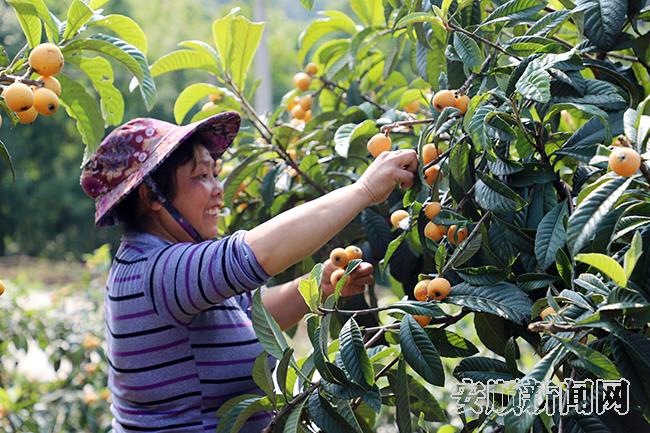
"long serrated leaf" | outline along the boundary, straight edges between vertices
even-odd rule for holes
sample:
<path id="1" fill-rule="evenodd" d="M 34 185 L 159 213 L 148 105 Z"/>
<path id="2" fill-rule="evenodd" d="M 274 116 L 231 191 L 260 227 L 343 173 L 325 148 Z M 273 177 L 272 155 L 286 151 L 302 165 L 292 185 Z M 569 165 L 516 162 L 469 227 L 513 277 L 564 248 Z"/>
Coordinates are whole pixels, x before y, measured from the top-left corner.
<path id="1" fill-rule="evenodd" d="M 309 396 L 308 405 L 309 414 L 310 414 L 315 424 L 326 432 L 356 433 L 355 429 L 340 415 L 336 411 L 318 392 L 314 392 Z"/>
<path id="2" fill-rule="evenodd" d="M 187 87 L 180 93 L 175 102 L 173 110 L 174 112 L 174 117 L 177 124 L 181 124 L 192 107 L 203 98 L 213 93 L 220 93 L 221 91 L 217 86 L 207 83 L 195 83 Z"/>
<path id="3" fill-rule="evenodd" d="M 464 358 L 474 355 L 479 352 L 475 345 L 468 340 L 457 334 L 446 329 L 442 329 L 434 327 L 427 327 L 424 329 L 438 351 L 441 357 L 447 357 Z"/>
<path id="4" fill-rule="evenodd" d="M 423 315 L 433 317 L 445 317 L 446 315 L 439 306 L 434 303 L 421 301 L 400 301 L 390 305 L 389 308 L 393 309 L 398 309 L 407 313 L 417 315 Z"/>
<path id="5" fill-rule="evenodd" d="M 374 383 L 374 372 L 366 351 L 364 347 L 363 337 L 355 320 L 351 317 L 344 325 L 339 336 L 340 346 L 340 352 L 346 369 L 353 381 L 361 385 L 372 386 Z"/>
<path id="6" fill-rule="evenodd" d="M 292 408 L 285 422 L 284 427 L 282 433 L 299 433 L 298 427 L 301 421 L 303 409 L 306 403 L 307 403 L 307 399 L 303 399 L 303 400 L 297 403 L 294 408 Z"/>
<path id="7" fill-rule="evenodd" d="M 9 167 L 12 174 L 13 181 L 15 182 L 16 178 L 15 173 L 15 169 L 14 167 L 12 158 L 8 151 L 8 150 L 5 145 L 1 140 L 0 142 L 0 156 L 5 162 Z"/>
<path id="8" fill-rule="evenodd" d="M 592 266 L 614 281 L 618 285 L 625 288 L 627 284 L 627 277 L 625 271 L 621 265 L 612 258 L 604 254 L 598 253 L 588 253 L 584 254 L 579 254 L 575 256 L 575 260 Z"/>
<path id="9" fill-rule="evenodd" d="M 288 347 L 286 340 L 279 326 L 275 320 L 265 308 L 261 299 L 261 292 L 257 290 L 253 298 L 253 306 L 252 317 L 253 327 L 260 342 L 266 351 L 277 359 L 281 359 L 284 352 Z"/>
<path id="10" fill-rule="evenodd" d="M 525 98 L 541 103 L 545 103 L 549 101 L 551 96 L 550 87 L 550 75 L 545 70 L 537 68 L 537 64 L 535 62 L 531 62 L 526 68 L 524 72 L 515 85 L 516 90 Z"/>
<path id="11" fill-rule="evenodd" d="M 68 40 L 75 36 L 80 29 L 91 19 L 94 13 L 92 9 L 86 5 L 82 0 L 74 0 L 68 9 L 67 20 L 65 24 L 65 30 L 63 36 L 63 41 Z"/>
<path id="12" fill-rule="evenodd" d="M 577 254 L 587 243 L 588 241 L 596 232 L 600 223 L 612 208 L 616 202 L 628 187 L 632 179 L 630 178 L 618 177 L 604 183 L 589 194 L 575 210 L 569 219 L 567 233 L 567 243 L 573 255 Z"/>
<path id="13" fill-rule="evenodd" d="M 484 56 L 482 51 L 476 42 L 468 36 L 459 32 L 454 32 L 453 46 L 456 51 L 465 65 L 472 71 L 477 72 L 484 60 Z"/>
<path id="14" fill-rule="evenodd" d="M 627 0 L 620 1 L 610 0 L 587 0 L 579 3 L 593 5 L 584 12 L 584 32 L 589 41 L 603 51 L 608 51 L 616 45 L 626 20 Z"/>
<path id="15" fill-rule="evenodd" d="M 643 244 L 640 232 L 636 231 L 634 235 L 632 241 L 628 250 L 624 256 L 624 269 L 626 277 L 629 278 L 632 274 L 638 260 L 643 253 Z"/>
<path id="16" fill-rule="evenodd" d="M 573 363 L 583 368 L 588 370 L 599 378 L 611 380 L 619 379 L 621 376 L 613 362 L 603 354 L 586 345 L 581 344 L 568 338 L 554 336 L 560 341 L 563 346 L 574 354 L 577 358 Z"/>
<path id="17" fill-rule="evenodd" d="M 533 15 L 544 8 L 544 3 L 534 0 L 511 0 L 494 9 L 482 23 L 480 27 L 498 22 L 523 19 Z"/>
<path id="18" fill-rule="evenodd" d="M 512 380 L 515 378 L 505 362 L 496 359 L 480 356 L 464 358 L 453 371 L 453 376 L 459 380 L 466 379 L 471 379 L 472 381 L 485 383 L 491 380 Z"/>
<path id="19" fill-rule="evenodd" d="M 121 39 L 139 49 L 146 56 L 148 47 L 146 35 L 142 29 L 134 20 L 127 16 L 118 14 L 111 14 L 102 17 L 99 19 L 90 21 L 88 24 L 89 27 L 102 27 L 110 30 L 116 34 Z"/>
<path id="20" fill-rule="evenodd" d="M 424 379 L 431 384 L 440 386 L 444 386 L 444 372 L 438 352 L 424 330 L 415 320 L 412 316 L 407 314 L 402 320 L 400 326 L 400 344 L 403 356 L 411 367 Z"/>
<path id="21" fill-rule="evenodd" d="M 29 47 L 33 48 L 40 44 L 42 35 L 42 24 L 36 7 L 28 0 L 7 0 L 7 3 L 14 9 L 20 25 L 27 40 Z"/>
<path id="22" fill-rule="evenodd" d="M 174 71 L 186 69 L 202 69 L 214 74 L 220 73 L 213 57 L 206 53 L 188 49 L 174 51 L 163 56 L 156 60 L 150 67 L 151 75 L 155 77 Z"/>
<path id="23" fill-rule="evenodd" d="M 513 284 L 506 282 L 501 282 L 493 285 L 477 287 L 464 283 L 453 286 L 450 294 L 445 300 L 445 302 L 463 306 L 471 310 L 495 314 L 520 324 L 524 323 L 530 318 L 532 303 L 529 298 L 523 291 Z"/>
<path id="24" fill-rule="evenodd" d="M 398 429 L 400 433 L 412 433 L 412 428 L 410 410 L 408 379 L 406 371 L 406 364 L 404 356 L 400 356 L 398 363 L 396 378 L 394 382 L 396 399 L 396 418 Z"/>
<path id="25" fill-rule="evenodd" d="M 563 247 L 566 241 L 566 234 L 565 219 L 568 212 L 568 208 L 564 200 L 543 217 L 537 228 L 535 243 L 535 252 L 538 263 L 540 269 L 545 270 L 555 261 L 555 255 L 557 250 Z"/>
<path id="26" fill-rule="evenodd" d="M 62 91 L 60 101 L 69 116 L 76 120 L 76 125 L 77 129 L 81 135 L 83 143 L 86 145 L 85 157 L 87 157 L 95 151 L 103 137 L 104 131 L 104 122 L 98 107 L 95 97 L 88 92 L 81 84 L 63 74 L 59 74 L 58 79 L 61 85 Z"/>

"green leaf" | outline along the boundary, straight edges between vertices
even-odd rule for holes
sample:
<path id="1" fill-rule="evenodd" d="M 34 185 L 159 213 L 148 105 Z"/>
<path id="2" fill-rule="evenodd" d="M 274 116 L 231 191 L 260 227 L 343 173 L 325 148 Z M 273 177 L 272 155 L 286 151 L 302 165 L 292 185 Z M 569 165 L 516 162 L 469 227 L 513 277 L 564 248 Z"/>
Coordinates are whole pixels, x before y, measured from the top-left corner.
<path id="1" fill-rule="evenodd" d="M 236 87 L 242 91 L 245 87 L 247 74 L 257 49 L 261 40 L 264 27 L 264 23 L 255 23 L 242 16 L 236 14 L 236 10 L 232 10 L 230 14 L 222 18 L 216 19 L 213 23 L 212 28 L 214 41 L 222 64 L 225 68 L 225 72 L 232 78 Z"/>
<path id="2" fill-rule="evenodd" d="M 526 19 L 535 14 L 544 8 L 545 4 L 535 0 L 510 0 L 493 10 L 479 27 L 481 27 L 497 22 Z"/>
<path id="3" fill-rule="evenodd" d="M 434 303 L 430 302 L 418 301 L 399 301 L 389 306 L 390 309 L 398 309 L 405 312 L 405 313 L 417 315 L 423 315 L 433 317 L 445 317 L 446 315 L 439 306 Z"/>
<path id="4" fill-rule="evenodd" d="M 256 359 L 253 365 L 252 374 L 253 379 L 256 385 L 265 392 L 270 399 L 274 399 L 275 397 L 274 387 L 272 375 L 269 365 L 268 355 L 266 352 L 262 352 Z"/>
<path id="5" fill-rule="evenodd" d="M 564 144 L 555 154 L 568 155 L 579 159 L 583 162 L 588 163 L 595 154 L 597 148 L 596 143 L 605 143 L 606 133 L 607 129 L 602 126 L 600 119 L 594 117 L 578 129 Z M 616 114 L 610 113 L 606 124 L 610 126 L 612 135 L 617 135 L 623 133 L 623 120 L 620 113 Z"/>
<path id="6" fill-rule="evenodd" d="M 438 352 L 424 330 L 415 320 L 412 316 L 407 314 L 403 318 L 400 325 L 400 344 L 404 357 L 411 367 L 424 379 L 431 384 L 440 386 L 444 386 L 444 372 Z"/>
<path id="7" fill-rule="evenodd" d="M 300 0 L 301 3 L 305 9 L 310 10 L 312 9 L 314 2 L 314 0 Z"/>
<path id="8" fill-rule="evenodd" d="M 426 12 L 413 12 L 402 17 L 395 25 L 395 27 L 402 27 L 413 24 L 425 22 L 437 23 L 441 24 L 440 19 L 432 13 Z"/>
<path id="9" fill-rule="evenodd" d="M 630 278 L 634 270 L 636 264 L 638 260 L 643 253 L 643 244 L 641 236 L 638 230 L 634 235 L 632 241 L 628 250 L 624 256 L 624 268 L 625 274 L 628 279 Z"/>
<path id="10" fill-rule="evenodd" d="M 525 200 L 511 189 L 505 184 L 489 176 L 484 175 L 477 171 L 478 180 L 474 191 L 475 200 L 483 209 L 493 211 L 500 214 L 508 214 L 512 212 L 520 210 L 527 204 Z"/>
<path id="11" fill-rule="evenodd" d="M 116 14 L 110 14 L 96 20 L 91 20 L 88 24 L 89 27 L 102 27 L 110 30 L 116 34 L 121 39 L 139 49 L 143 54 L 147 54 L 148 45 L 146 35 L 142 29 L 134 20 L 127 16 Z"/>
<path id="12" fill-rule="evenodd" d="M 589 194 L 575 210 L 568 220 L 567 243 L 573 255 L 577 254 L 587 243 L 591 237 L 595 234 L 601 222 L 630 184 L 632 178 L 617 177 L 605 182 Z"/>
<path id="13" fill-rule="evenodd" d="M 615 85 L 605 81 L 589 79 L 585 79 L 585 88 L 584 93 L 580 96 L 566 95 L 568 96 L 554 96 L 550 99 L 552 103 L 573 103 L 587 105 L 594 105 L 606 111 L 618 111 L 627 108 L 627 102 L 619 92 L 619 88 Z"/>
<path id="14" fill-rule="evenodd" d="M 5 145 L 1 140 L 0 143 L 0 156 L 5 162 L 9 167 L 11 171 L 13 180 L 15 182 L 16 177 L 15 176 L 15 171 L 12 159 Z"/>
<path id="15" fill-rule="evenodd" d="M 356 24 L 348 15 L 340 11 L 332 11 L 319 12 L 323 17 L 312 21 L 306 29 L 299 35 L 298 44 L 299 49 L 297 63 L 302 65 L 306 56 L 316 42 L 327 35 L 340 33 L 344 33 L 351 36 L 357 33 Z"/>
<path id="16" fill-rule="evenodd" d="M 111 36 L 100 34 L 95 34 L 86 39 L 78 39 L 70 41 L 62 50 L 64 54 L 70 53 L 71 54 L 80 51 L 93 51 L 108 56 L 124 65 L 134 76 L 140 86 L 140 91 L 146 106 L 150 111 L 155 101 L 156 86 L 149 71 L 149 67 L 145 57 L 136 47 L 121 40 Z"/>
<path id="17" fill-rule="evenodd" d="M 448 265 L 454 268 L 461 265 L 465 263 L 469 260 L 480 250 L 482 243 L 482 234 L 479 232 L 470 239 L 467 240 L 458 245 L 448 261 Z"/>
<path id="18" fill-rule="evenodd" d="M 336 131 L 334 135 L 335 150 L 337 154 L 344 158 L 347 158 L 350 144 L 350 138 L 353 132 L 357 125 L 355 124 L 349 123 L 340 126 Z"/>
<path id="19" fill-rule="evenodd" d="M 406 372 L 406 364 L 404 356 L 400 356 L 398 363 L 396 378 L 394 382 L 395 387 L 394 391 L 396 398 L 396 418 L 398 429 L 400 433 L 412 433 L 412 428 L 410 410 L 408 379 L 408 376 Z"/>
<path id="20" fill-rule="evenodd" d="M 176 123 L 180 125 L 183 121 L 188 113 L 200 100 L 213 93 L 222 92 L 216 85 L 205 83 L 196 83 L 185 88 L 178 96 L 174 104 L 174 115 Z"/>
<path id="21" fill-rule="evenodd" d="M 307 399 L 303 399 L 302 401 L 298 402 L 295 406 L 290 412 L 286 419 L 282 433 L 299 433 L 298 427 L 301 423 L 301 417 L 304 407 L 307 402 Z"/>
<path id="22" fill-rule="evenodd" d="M 277 359 L 282 359 L 285 350 L 289 347 L 280 328 L 275 320 L 265 308 L 262 302 L 260 290 L 257 290 L 254 295 L 252 318 L 253 326 L 256 334 L 260 342 L 266 351 Z"/>
<path id="23" fill-rule="evenodd" d="M 476 42 L 468 36 L 459 32 L 454 32 L 453 46 L 457 53 L 460 57 L 465 66 L 474 72 L 478 72 L 484 60 L 483 52 Z"/>
<path id="24" fill-rule="evenodd" d="M 302 296 L 312 312 L 318 311 L 318 307 L 320 303 L 319 295 L 319 281 L 315 279 L 311 278 L 304 278 L 299 281 L 299 291 Z"/>
<path id="25" fill-rule="evenodd" d="M 505 416 L 505 423 L 506 431 L 511 432 L 527 432 L 532 425 L 537 415 L 535 414 L 538 407 L 544 400 L 544 396 L 540 394 L 546 389 L 545 384 L 549 382 L 551 377 L 556 369 L 564 360 L 567 354 L 567 350 L 558 345 L 542 358 L 525 377 L 520 379 L 519 384 L 516 389 L 516 393 L 507 407 L 510 409 L 519 408 L 516 413 L 512 411 Z"/>
<path id="26" fill-rule="evenodd" d="M 476 356 L 462 359 L 453 372 L 453 376 L 462 381 L 466 378 L 476 382 L 487 383 L 488 380 L 503 380 L 507 381 L 515 379 L 505 362 L 496 359 L 480 356 Z"/>
<path id="27" fill-rule="evenodd" d="M 496 266 L 490 265 L 486 265 L 482 266 L 469 268 L 457 268 L 453 270 L 466 282 L 473 285 L 490 285 L 506 279 L 507 275 L 506 270 L 497 268 Z"/>
<path id="28" fill-rule="evenodd" d="M 531 26 L 525 35 L 536 36 L 546 36 L 566 21 L 572 13 L 566 10 L 558 10 L 546 14 Z"/>
<path id="29" fill-rule="evenodd" d="M 351 317 L 344 325 L 339 336 L 341 356 L 346 370 L 353 381 L 361 385 L 370 386 L 374 385 L 374 372 L 366 351 L 364 347 L 364 343 L 362 335 L 356 321 Z"/>
<path id="30" fill-rule="evenodd" d="M 292 348 L 288 348 L 284 353 L 282 359 L 278 363 L 276 370 L 277 380 L 278 386 L 280 390 L 284 395 L 286 399 L 290 399 L 293 394 L 293 387 L 290 385 L 294 382 L 287 383 L 287 379 L 289 371 L 288 369 L 290 364 L 293 363 L 293 355 L 294 351 Z"/>
<path id="31" fill-rule="evenodd" d="M 42 31 L 42 24 L 37 10 L 30 0 L 7 0 L 7 2 L 14 10 L 27 41 L 30 48 L 34 48 L 41 43 Z"/>
<path id="32" fill-rule="evenodd" d="M 541 103 L 545 103 L 549 101 L 551 97 L 550 88 L 550 84 L 551 76 L 544 70 L 539 68 L 537 62 L 531 62 L 526 68 L 524 72 L 515 85 L 516 90 L 525 98 Z"/>
<path id="33" fill-rule="evenodd" d="M 81 69 L 91 81 L 92 85 L 100 96 L 100 104 L 102 115 L 108 125 L 117 125 L 122 122 L 125 108 L 124 99 L 121 92 L 113 85 L 114 73 L 111 64 L 105 59 L 101 57 L 88 57 L 76 54 L 72 54 L 65 60 L 69 63 L 75 65 Z"/>
<path id="34" fill-rule="evenodd" d="M 602 51 L 609 51 L 617 44 L 620 35 L 625 24 L 627 9 L 622 2 L 614 0 L 589 0 L 581 2 L 581 6 L 588 5 L 593 6 L 584 11 L 584 33 L 591 43 L 595 45 Z"/>
<path id="35" fill-rule="evenodd" d="M 161 57 L 152 64 L 150 68 L 152 76 L 156 77 L 169 72 L 186 69 L 202 69 L 214 74 L 220 73 L 213 57 L 206 53 L 188 49 L 173 51 Z"/>
<path id="36" fill-rule="evenodd" d="M 227 178 L 224 184 L 224 202 L 232 203 L 236 192 L 242 182 L 243 182 L 256 171 L 263 162 L 259 160 L 259 155 L 264 151 L 258 151 L 251 154 L 236 167 Z"/>
<path id="37" fill-rule="evenodd" d="M 244 400 L 236 404 L 227 414 L 220 418 L 220 421 L 217 427 L 217 432 L 237 433 L 244 425 L 249 418 L 254 414 L 271 408 L 268 397 L 258 397 Z"/>
<path id="38" fill-rule="evenodd" d="M 68 40 L 75 36 L 80 29 L 87 23 L 94 14 L 93 10 L 80 0 L 74 0 L 68 10 L 67 20 L 65 24 L 65 30 L 63 36 L 64 41 Z"/>
<path id="39" fill-rule="evenodd" d="M 517 323 L 523 324 L 530 318 L 532 303 L 528 297 L 523 291 L 513 284 L 506 282 L 501 282 L 496 284 L 485 286 L 472 286 L 466 283 L 459 284 L 452 287 L 451 293 L 445 300 L 445 302 L 466 307 L 471 310 L 489 313 L 500 316 Z"/>
<path id="40" fill-rule="evenodd" d="M 382 0 L 352 0 L 351 7 L 353 11 L 357 16 L 363 25 L 368 27 L 373 26 L 381 26 L 385 25 L 384 8 Z"/>
<path id="41" fill-rule="evenodd" d="M 628 380 L 630 384 L 630 396 L 639 403 L 647 414 L 650 403 L 650 340 L 643 336 L 618 327 L 616 327 L 613 333 L 613 337 L 610 337 L 612 352 L 616 365 L 624 378 Z"/>
<path id="42" fill-rule="evenodd" d="M 356 430 L 331 406 L 329 402 L 320 395 L 318 391 L 315 391 L 309 396 L 308 405 L 309 413 L 314 423 L 325 432 L 356 433 Z"/>
<path id="43" fill-rule="evenodd" d="M 478 353 L 478 348 L 468 340 L 457 334 L 446 329 L 442 329 L 434 327 L 423 328 L 438 351 L 441 357 L 463 358 L 472 356 Z"/>
<path id="44" fill-rule="evenodd" d="M 594 267 L 608 277 L 618 285 L 622 287 L 627 287 L 627 276 L 625 271 L 617 261 L 607 255 L 599 253 L 589 253 L 576 255 L 575 260 L 582 262 Z"/>
<path id="45" fill-rule="evenodd" d="M 619 379 L 621 376 L 613 362 L 603 354 L 586 345 L 581 344 L 568 338 L 552 335 L 560 341 L 562 345 L 577 357 L 573 362 L 574 365 L 587 370 L 591 372 L 599 378 L 611 380 Z"/>
<path id="46" fill-rule="evenodd" d="M 557 205 L 543 217 L 538 226 L 535 241 L 535 252 L 538 263 L 540 269 L 545 270 L 555 261 L 555 255 L 557 250 L 563 247 L 566 241 L 566 234 L 565 219 L 568 213 L 568 209 L 565 200 Z"/>
<path id="47" fill-rule="evenodd" d="M 92 95 L 79 83 L 63 74 L 59 74 L 57 77 L 61 85 L 62 91 L 60 101 L 69 116 L 76 120 L 76 126 L 81 136 L 83 142 L 86 146 L 85 158 L 94 153 L 103 137 L 104 133 L 104 122 L 96 102 L 96 98 Z"/>

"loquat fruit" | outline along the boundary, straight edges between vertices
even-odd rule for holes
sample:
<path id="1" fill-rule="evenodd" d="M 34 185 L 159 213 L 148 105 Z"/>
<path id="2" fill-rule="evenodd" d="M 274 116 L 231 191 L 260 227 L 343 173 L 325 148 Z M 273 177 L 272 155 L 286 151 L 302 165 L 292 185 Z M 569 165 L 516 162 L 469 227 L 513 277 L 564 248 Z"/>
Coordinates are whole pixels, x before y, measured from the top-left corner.
<path id="1" fill-rule="evenodd" d="M 341 278 L 343 277 L 345 273 L 344 269 L 335 269 L 330 276 L 330 282 L 333 287 L 337 287 L 336 286 Z"/>
<path id="2" fill-rule="evenodd" d="M 345 250 L 348 256 L 349 261 L 351 261 L 357 259 L 361 259 L 363 258 L 363 254 L 362 249 L 357 246 L 351 245 L 347 247 L 346 246 Z"/>
<path id="3" fill-rule="evenodd" d="M 17 112 L 16 113 L 19 119 L 19 122 L 23 124 L 30 124 L 34 122 L 38 116 L 38 113 L 34 107 L 32 107 L 25 111 Z"/>
<path id="4" fill-rule="evenodd" d="M 424 210 L 426 216 L 429 220 L 433 220 L 440 212 L 442 208 L 440 203 L 438 202 L 430 202 L 425 205 Z"/>
<path id="5" fill-rule="evenodd" d="M 421 327 L 425 327 L 431 323 L 432 317 L 428 316 L 420 315 L 413 315 L 413 317 L 418 323 Z"/>
<path id="6" fill-rule="evenodd" d="M 542 310 L 540 314 L 540 318 L 543 320 L 545 320 L 548 315 L 552 314 L 556 314 L 556 312 L 553 307 L 549 306 Z"/>
<path id="7" fill-rule="evenodd" d="M 428 293 L 427 288 L 430 281 L 429 279 L 425 279 L 418 282 L 414 288 L 414 296 L 416 300 L 421 301 L 426 301 L 428 296 Z"/>
<path id="8" fill-rule="evenodd" d="M 221 100 L 222 98 L 222 94 L 220 93 L 213 93 L 209 95 L 210 102 L 217 102 Z"/>
<path id="9" fill-rule="evenodd" d="M 299 91 L 304 91 L 308 89 L 311 83 L 311 77 L 307 73 L 301 72 L 299 72 L 294 75 L 293 79 L 293 83 L 296 89 L 301 90 Z"/>
<path id="10" fill-rule="evenodd" d="M 9 109 L 18 113 L 30 109 L 34 103 L 34 93 L 26 84 L 19 82 L 15 82 L 5 88 L 2 94 Z"/>
<path id="11" fill-rule="evenodd" d="M 0 128 L 2 125 L 2 118 L 0 115 Z"/>
<path id="12" fill-rule="evenodd" d="M 391 214 L 390 219 L 392 226 L 396 228 L 401 228 L 400 224 L 402 220 L 409 217 L 409 213 L 405 210 L 401 209 L 395 211 Z"/>
<path id="13" fill-rule="evenodd" d="M 317 64 L 313 63 L 308 63 L 305 68 L 305 72 L 310 75 L 314 75 L 318 73 L 319 68 Z"/>
<path id="14" fill-rule="evenodd" d="M 55 77 L 47 76 L 41 76 L 37 78 L 37 81 L 43 82 L 44 86 L 43 87 L 53 91 L 59 98 L 61 95 L 61 86 L 59 82 Z"/>
<path id="15" fill-rule="evenodd" d="M 45 88 L 38 88 L 34 93 L 34 102 L 33 106 L 35 110 L 39 113 L 43 115 L 48 116 L 52 115 L 56 113 L 59 107 L 59 101 L 56 93 L 49 89 Z"/>
<path id="16" fill-rule="evenodd" d="M 99 347 L 101 343 L 101 340 L 97 337 L 91 334 L 85 334 L 84 337 L 83 342 L 83 346 L 85 350 L 93 350 Z"/>
<path id="17" fill-rule="evenodd" d="M 450 106 L 454 107 L 456 103 L 456 99 L 453 92 L 450 90 L 440 90 L 433 96 L 432 104 L 436 110 L 440 112 L 446 107 Z"/>
<path id="18" fill-rule="evenodd" d="M 619 147 L 612 151 L 609 157 L 609 165 L 610 169 L 620 176 L 629 177 L 638 171 L 641 165 L 641 159 L 639 154 L 634 149 L 626 147 Z"/>
<path id="19" fill-rule="evenodd" d="M 439 300 L 444 300 L 449 294 L 451 290 L 451 285 L 449 281 L 445 278 L 438 277 L 431 280 L 427 287 L 427 294 L 430 299 Z"/>
<path id="20" fill-rule="evenodd" d="M 336 248 L 331 251 L 330 255 L 330 259 L 333 264 L 337 267 L 341 268 L 345 268 L 349 262 L 349 258 L 347 253 L 345 249 L 341 248 Z"/>
<path id="21" fill-rule="evenodd" d="M 312 120 L 312 110 L 310 109 L 305 111 L 304 119 L 302 119 L 306 122 L 308 122 Z"/>
<path id="22" fill-rule="evenodd" d="M 305 112 L 302 107 L 298 104 L 292 108 L 290 112 L 291 116 L 295 119 L 303 120 L 305 116 Z"/>
<path id="23" fill-rule="evenodd" d="M 297 154 L 295 149 L 289 149 L 288 151 L 287 149 L 287 154 L 288 154 L 291 160 L 295 161 L 297 157 Z"/>
<path id="24" fill-rule="evenodd" d="M 60 72 L 64 65 L 64 57 L 60 49 L 57 45 L 50 43 L 43 43 L 33 49 L 29 56 L 29 64 L 39 75 L 53 76 Z"/>
<path id="25" fill-rule="evenodd" d="M 287 104 L 287 110 L 290 111 L 297 105 L 300 99 L 299 97 L 295 96 L 292 98 L 291 98 Z"/>
<path id="26" fill-rule="evenodd" d="M 390 151 L 392 143 L 390 137 L 382 133 L 377 133 L 369 139 L 367 145 L 367 149 L 370 154 L 374 157 L 379 156 L 383 152 Z"/>
<path id="27" fill-rule="evenodd" d="M 3 281 L 1 279 L 0 281 L 0 297 L 5 291 L 5 286 Z"/>
<path id="28" fill-rule="evenodd" d="M 447 235 L 448 240 L 452 245 L 456 245 L 462 243 L 466 239 L 468 235 L 468 230 L 466 226 L 461 229 L 459 231 L 457 225 L 451 225 L 448 230 Z"/>
<path id="29" fill-rule="evenodd" d="M 461 114 L 465 114 L 467 111 L 470 101 L 470 100 L 469 96 L 465 95 L 458 95 L 454 106 L 458 109 L 460 110 Z"/>
<path id="30" fill-rule="evenodd" d="M 435 160 L 439 157 L 439 153 L 437 148 L 436 148 L 434 144 L 430 143 L 429 144 L 425 144 L 422 148 L 422 154 L 423 164 L 426 165 Z"/>
<path id="31" fill-rule="evenodd" d="M 431 186 L 435 183 L 438 178 L 440 172 L 440 168 L 438 165 L 434 165 L 425 170 L 424 175 L 426 183 L 430 186 Z"/>
<path id="32" fill-rule="evenodd" d="M 419 111 L 420 107 L 420 101 L 416 99 L 407 103 L 404 107 L 404 111 L 408 113 L 416 113 Z"/>
<path id="33" fill-rule="evenodd" d="M 308 94 L 299 99 L 298 103 L 305 111 L 309 110 L 312 106 L 313 99 L 312 95 Z"/>
<path id="34" fill-rule="evenodd" d="M 441 240 L 444 236 L 444 232 L 441 226 L 439 226 L 432 222 L 428 222 L 425 227 L 424 231 L 424 235 L 431 240 L 436 242 Z"/>

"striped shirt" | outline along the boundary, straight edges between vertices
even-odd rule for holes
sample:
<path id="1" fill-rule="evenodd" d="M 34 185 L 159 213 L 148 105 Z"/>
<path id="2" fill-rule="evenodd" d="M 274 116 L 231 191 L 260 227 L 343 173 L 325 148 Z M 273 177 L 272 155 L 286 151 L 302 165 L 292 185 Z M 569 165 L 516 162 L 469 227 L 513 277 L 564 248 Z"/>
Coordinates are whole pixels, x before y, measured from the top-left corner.
<path id="1" fill-rule="evenodd" d="M 256 336 L 251 323 L 252 290 L 260 286 L 269 278 L 244 240 L 244 230 L 219 240 L 196 243 L 171 243 L 156 236 L 144 233 L 130 233 L 123 236 L 108 277 L 105 308 L 109 371 L 108 384 L 113 396 L 111 408 L 113 430 L 118 433 L 143 432 L 188 433 L 214 431 L 218 422 L 216 411 L 224 401 L 244 393 L 263 394 L 253 381 L 251 374 L 254 361 L 263 349 Z M 270 420 L 270 413 L 261 413 L 251 418 L 242 431 L 259 432 Z"/>

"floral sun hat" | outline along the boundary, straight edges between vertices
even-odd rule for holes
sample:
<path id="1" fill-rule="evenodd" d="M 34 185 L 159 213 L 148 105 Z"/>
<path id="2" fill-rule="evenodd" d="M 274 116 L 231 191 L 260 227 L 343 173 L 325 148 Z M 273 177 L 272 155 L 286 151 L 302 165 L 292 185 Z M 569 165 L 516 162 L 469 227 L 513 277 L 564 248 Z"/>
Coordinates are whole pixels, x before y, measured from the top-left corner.
<path id="1" fill-rule="evenodd" d="M 183 142 L 195 134 L 199 135 L 212 157 L 216 159 L 224 153 L 237 134 L 240 124 L 239 113 L 230 111 L 217 114 L 203 120 L 186 125 L 178 126 L 161 120 L 150 118 L 136 118 L 118 127 L 105 137 L 95 154 L 82 168 L 80 183 L 86 195 L 95 200 L 95 224 L 100 227 L 118 224 L 113 212 L 117 204 L 139 185 L 151 173 Z"/>

